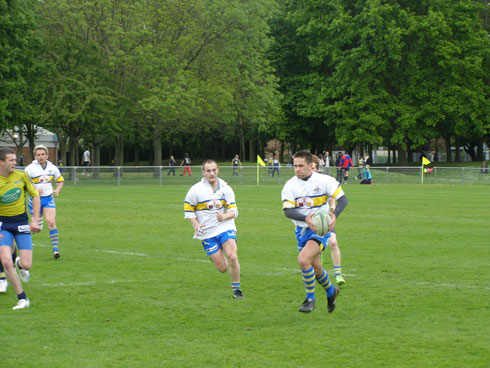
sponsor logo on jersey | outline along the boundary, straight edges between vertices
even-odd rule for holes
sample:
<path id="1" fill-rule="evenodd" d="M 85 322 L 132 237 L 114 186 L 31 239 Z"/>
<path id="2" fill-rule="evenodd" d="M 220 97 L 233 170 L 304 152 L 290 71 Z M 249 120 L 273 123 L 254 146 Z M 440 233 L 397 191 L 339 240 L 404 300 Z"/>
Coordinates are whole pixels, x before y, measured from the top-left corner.
<path id="1" fill-rule="evenodd" d="M 309 197 L 301 197 L 296 200 L 297 207 L 302 208 L 309 208 L 313 207 L 314 203 L 313 199 Z"/>
<path id="2" fill-rule="evenodd" d="M 211 210 L 219 210 L 222 206 L 222 205 L 221 201 L 217 199 L 212 199 L 214 200 L 210 200 L 207 204 L 207 208 Z"/>
<path id="3" fill-rule="evenodd" d="M 314 189 L 313 193 L 314 191 L 314 194 L 318 194 L 322 192 L 320 188 L 318 186 Z"/>
<path id="4" fill-rule="evenodd" d="M 13 188 L 4 193 L 0 198 L 0 203 L 3 204 L 9 204 L 14 202 L 19 199 L 23 191 L 19 188 Z"/>

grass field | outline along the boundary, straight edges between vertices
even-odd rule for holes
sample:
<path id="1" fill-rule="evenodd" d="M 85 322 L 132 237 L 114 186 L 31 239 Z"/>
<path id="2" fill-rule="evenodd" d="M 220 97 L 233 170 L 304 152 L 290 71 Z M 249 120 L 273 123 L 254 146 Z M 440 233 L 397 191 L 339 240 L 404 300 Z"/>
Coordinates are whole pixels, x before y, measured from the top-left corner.
<path id="1" fill-rule="evenodd" d="M 183 217 L 183 200 L 188 186 L 65 187 L 57 200 L 62 258 L 56 261 L 52 258 L 46 229 L 34 238 L 34 260 L 30 282 L 24 285 L 31 302 L 31 309 L 12 311 L 16 298 L 12 289 L 0 296 L 1 326 L 1 367 L 420 367 L 488 367 L 490 354 L 490 257 L 489 247 L 490 199 L 488 186 L 448 185 L 345 186 L 349 205 L 338 221 L 337 231 L 347 284 L 342 290 L 334 313 L 328 314 L 323 290 L 317 289 L 317 309 L 311 314 L 302 314 L 297 311 L 304 298 L 304 290 L 297 264 L 297 253 L 292 231 L 294 226 L 282 214 L 280 196 L 281 186 L 235 186 L 240 215 L 237 220 L 239 252 L 244 300 L 232 300 L 229 276 L 217 272 L 205 255 L 199 242 L 192 239 L 192 227 Z M 324 257 L 328 272 L 332 268 L 328 249 Z"/>

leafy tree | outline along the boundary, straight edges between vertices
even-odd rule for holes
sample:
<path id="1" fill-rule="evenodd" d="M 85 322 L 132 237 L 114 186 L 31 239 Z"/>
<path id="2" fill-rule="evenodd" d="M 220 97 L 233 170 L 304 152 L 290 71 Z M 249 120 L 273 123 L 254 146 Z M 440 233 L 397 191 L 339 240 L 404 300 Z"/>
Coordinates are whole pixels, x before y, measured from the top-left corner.
<path id="1" fill-rule="evenodd" d="M 287 31 L 281 35 L 288 39 L 282 43 L 290 46 L 280 47 L 279 55 L 287 55 L 291 57 L 286 64 L 280 57 L 277 64 L 279 72 L 285 74 L 281 80 L 289 116 L 323 120 L 330 132 L 335 131 L 336 141 L 345 146 L 372 144 L 385 144 L 398 147 L 400 159 L 405 160 L 405 150 L 415 149 L 427 143 L 429 139 L 443 133 L 469 143 L 476 137 L 482 137 L 488 129 L 488 84 L 484 66 L 488 66 L 488 34 L 483 32 L 478 12 L 481 5 L 476 1 L 443 2 L 439 1 L 362 1 L 342 0 L 323 2 L 305 0 L 301 2 L 286 1 L 282 28 Z M 288 126 L 300 130 L 303 123 L 312 126 L 311 121 L 298 122 L 297 118 Z M 300 66 L 294 70 L 295 63 Z"/>
<path id="2" fill-rule="evenodd" d="M 37 52 L 40 46 L 40 41 L 35 32 L 35 22 L 32 1 L 25 1 L 14 0 L 10 1 L 0 1 L 0 129 L 10 128 L 18 134 L 17 142 L 19 155 L 24 144 L 22 136 L 27 136 L 32 151 L 36 131 L 35 126 L 39 112 L 35 97 L 38 89 L 42 66 L 37 58 Z"/>

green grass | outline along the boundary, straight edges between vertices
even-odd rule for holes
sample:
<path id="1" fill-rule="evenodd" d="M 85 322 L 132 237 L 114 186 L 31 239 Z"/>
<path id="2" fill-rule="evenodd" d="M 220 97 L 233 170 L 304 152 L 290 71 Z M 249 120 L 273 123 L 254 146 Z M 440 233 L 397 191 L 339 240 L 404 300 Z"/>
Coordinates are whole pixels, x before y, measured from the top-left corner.
<path id="1" fill-rule="evenodd" d="M 281 213 L 280 186 L 235 186 L 240 215 L 237 220 L 239 256 L 242 270 L 242 286 L 246 300 L 232 300 L 229 276 L 218 272 L 207 258 L 199 242 L 192 239 L 192 227 L 183 217 L 183 199 L 189 186 L 170 186 L 65 187 L 57 200 L 62 258 L 56 261 L 52 258 L 46 229 L 34 238 L 34 260 L 30 282 L 23 285 L 32 303 L 29 310 L 12 311 L 16 299 L 12 289 L 0 296 L 2 336 L 1 367 L 426 367 L 488 367 L 490 332 L 490 283 L 488 239 L 490 218 L 488 186 L 448 185 L 344 186 L 350 203 L 338 222 L 337 231 L 347 283 L 340 294 L 335 312 L 328 315 L 324 292 L 317 289 L 317 309 L 311 314 L 301 314 L 297 310 L 304 298 L 304 290 L 299 272 L 292 223 Z M 324 257 L 327 270 L 332 270 L 328 249 Z"/>

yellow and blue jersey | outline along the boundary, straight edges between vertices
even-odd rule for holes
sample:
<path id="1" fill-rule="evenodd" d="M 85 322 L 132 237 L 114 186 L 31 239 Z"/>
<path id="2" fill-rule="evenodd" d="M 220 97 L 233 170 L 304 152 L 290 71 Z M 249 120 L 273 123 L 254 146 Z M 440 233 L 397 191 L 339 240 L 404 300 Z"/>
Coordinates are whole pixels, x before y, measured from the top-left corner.
<path id="1" fill-rule="evenodd" d="M 16 169 L 13 173 L 6 177 L 0 175 L 0 217 L 14 217 L 26 214 L 26 192 L 32 197 L 40 196 L 38 192 L 27 173 Z"/>

